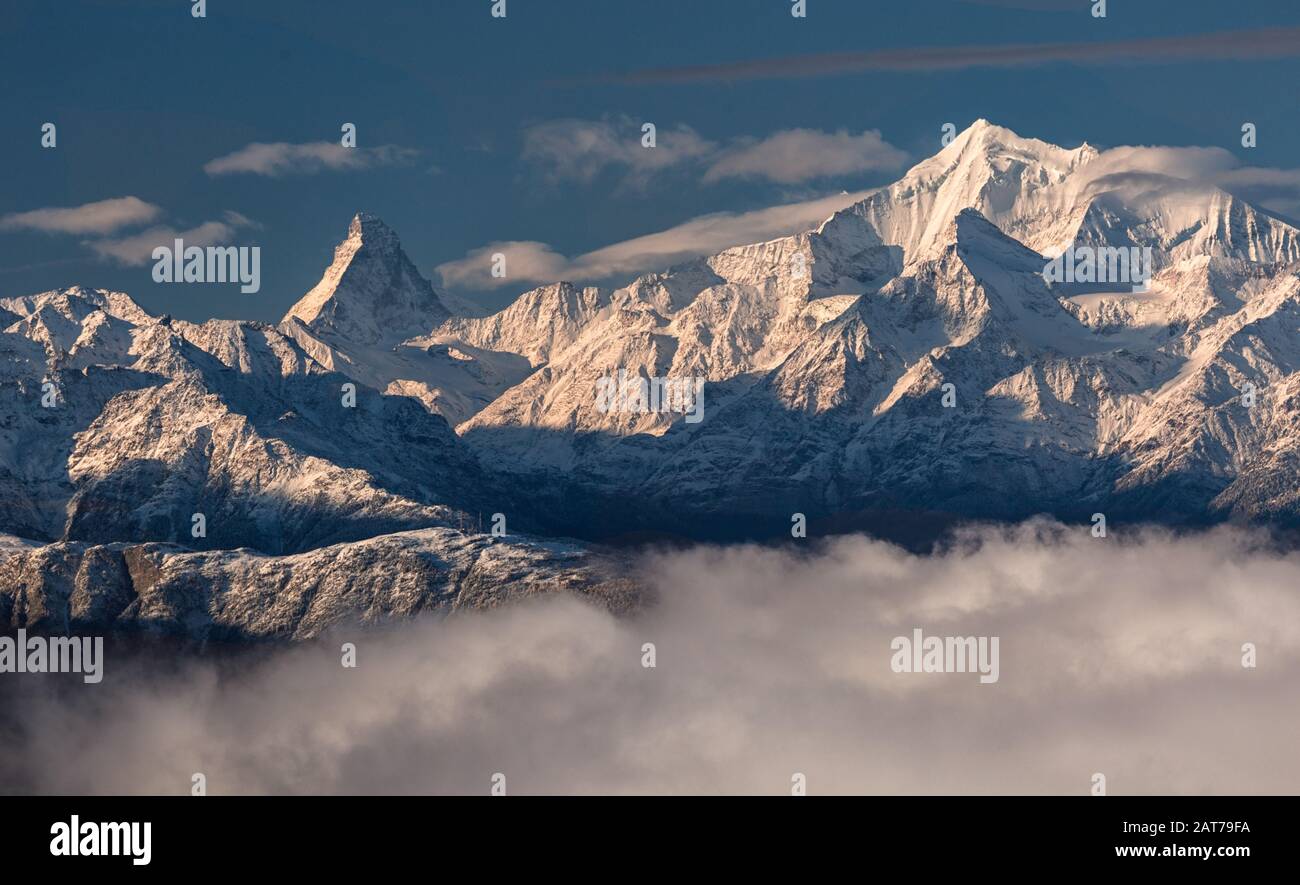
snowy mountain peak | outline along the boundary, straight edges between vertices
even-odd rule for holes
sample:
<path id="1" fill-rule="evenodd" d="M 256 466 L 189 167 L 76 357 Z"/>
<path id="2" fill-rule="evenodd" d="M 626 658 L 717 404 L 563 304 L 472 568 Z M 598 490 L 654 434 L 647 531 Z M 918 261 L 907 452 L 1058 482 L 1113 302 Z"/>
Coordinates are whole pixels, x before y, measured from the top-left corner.
<path id="1" fill-rule="evenodd" d="M 937 175 L 961 180 L 987 182 L 988 178 L 1010 173 L 1020 182 L 1039 185 L 1058 183 L 1070 174 L 1097 157 L 1100 151 L 1085 142 L 1076 148 L 1065 148 L 1037 139 L 1023 137 L 1012 130 L 980 119 L 959 134 L 939 152 L 911 169 L 904 178 L 921 178 Z"/>
<path id="2" fill-rule="evenodd" d="M 838 214 L 844 224 L 855 225 L 852 215 L 867 221 L 885 243 L 903 248 L 904 257 L 927 249 L 963 209 L 975 209 L 1006 233 L 1034 249 L 1041 249 L 1040 240 L 1056 242 L 1076 229 L 1079 221 L 1072 213 L 1078 199 L 1066 185 L 1100 154 L 1087 144 L 1071 150 L 1020 135 L 981 119 L 959 134 L 939 152 L 912 167 L 900 180 Z"/>
<path id="3" fill-rule="evenodd" d="M 284 322 L 296 318 L 315 333 L 360 344 L 393 344 L 414 336 L 425 334 L 451 315 L 432 287 L 406 255 L 395 232 L 376 215 L 359 211 L 350 224 L 347 237 L 335 249 L 333 261 L 318 284 L 286 312 Z"/>
<path id="4" fill-rule="evenodd" d="M 962 157 L 967 162 L 977 155 L 987 158 L 998 157 L 1017 158 L 1059 171 L 1068 171 L 1096 157 L 1100 152 L 1085 142 L 1077 148 L 1069 149 L 1036 139 L 1022 137 L 1012 130 L 992 123 L 981 117 L 960 133 L 935 158 Z"/>
<path id="5" fill-rule="evenodd" d="M 562 281 L 526 292 L 504 310 L 486 318 L 455 318 L 446 322 L 439 332 L 480 348 L 523 355 L 535 366 L 551 359 L 552 352 L 568 346 L 587 328 L 599 312 L 610 304 L 610 292 L 596 287 L 581 287 Z"/>
<path id="6" fill-rule="evenodd" d="M 365 211 L 360 211 L 353 217 L 348 230 L 348 242 L 356 241 L 359 245 L 363 244 L 376 252 L 396 252 L 401 250 L 400 240 L 397 235 L 378 215 Z"/>

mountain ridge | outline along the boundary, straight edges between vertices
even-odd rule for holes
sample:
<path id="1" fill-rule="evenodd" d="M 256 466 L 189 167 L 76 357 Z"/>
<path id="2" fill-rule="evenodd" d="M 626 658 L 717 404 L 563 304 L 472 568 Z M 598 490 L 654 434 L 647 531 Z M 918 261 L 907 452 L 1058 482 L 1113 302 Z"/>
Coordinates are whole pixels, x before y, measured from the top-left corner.
<path id="1" fill-rule="evenodd" d="M 495 315 L 457 318 L 409 261 L 395 232 L 372 214 L 358 213 L 320 281 L 275 324 L 152 317 L 124 294 L 75 287 L 0 301 L 0 493 L 13 503 L 0 517 L 0 532 L 84 551 L 116 544 L 179 543 L 200 553 L 251 547 L 247 556 L 290 557 L 368 541 L 425 531 L 445 557 L 496 513 L 512 528 L 502 544 L 533 543 L 517 532 L 597 541 L 660 533 L 699 539 L 784 536 L 795 513 L 826 526 L 862 517 L 887 531 L 895 513 L 925 514 L 937 527 L 964 519 L 1016 520 L 1044 513 L 1084 523 L 1093 515 L 1185 526 L 1231 520 L 1300 526 L 1300 230 L 1210 185 L 1153 174 L 1125 149 L 1061 148 L 979 121 L 899 179 L 805 232 L 733 248 L 606 288 L 559 282 L 530 289 Z M 1064 249 L 1150 248 L 1151 278 L 1064 285 L 1044 275 L 1047 261 Z M 698 422 L 679 411 L 608 408 L 596 393 L 617 372 L 632 378 L 703 382 Z M 188 537 L 193 513 L 206 516 L 207 536 Z M 0 591 L 17 600 L 28 578 L 10 578 Z M 20 544 L 0 547 L 0 557 L 31 557 Z M 53 388 L 57 407 L 39 405 Z"/>

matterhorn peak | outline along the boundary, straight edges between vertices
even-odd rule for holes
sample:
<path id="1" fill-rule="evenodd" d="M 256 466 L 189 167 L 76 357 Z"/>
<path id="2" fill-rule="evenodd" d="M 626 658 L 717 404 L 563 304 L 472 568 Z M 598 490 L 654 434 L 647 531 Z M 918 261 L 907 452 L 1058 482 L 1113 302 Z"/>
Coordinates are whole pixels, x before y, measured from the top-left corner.
<path id="1" fill-rule="evenodd" d="M 360 344 L 393 343 L 427 333 L 451 315 L 433 289 L 404 252 L 397 234 L 376 215 L 361 210 L 352 218 L 346 238 L 335 248 L 333 261 L 318 284 L 286 312 L 284 322 L 296 318 L 313 331 Z"/>
<path id="2" fill-rule="evenodd" d="M 401 250 L 400 241 L 396 233 L 378 215 L 365 211 L 359 211 L 353 217 L 348 230 L 348 242 L 357 241 L 373 249 L 386 250 Z"/>

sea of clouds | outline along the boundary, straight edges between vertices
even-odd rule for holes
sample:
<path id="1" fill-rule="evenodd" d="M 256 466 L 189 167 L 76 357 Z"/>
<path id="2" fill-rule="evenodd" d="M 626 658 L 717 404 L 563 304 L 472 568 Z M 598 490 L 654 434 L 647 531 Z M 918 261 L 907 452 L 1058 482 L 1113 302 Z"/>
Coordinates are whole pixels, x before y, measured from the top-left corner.
<path id="1" fill-rule="evenodd" d="M 194 772 L 205 774 L 209 793 L 488 793 L 494 773 L 505 774 L 508 793 L 789 793 L 794 773 L 805 774 L 808 793 L 1087 793 L 1100 772 L 1110 793 L 1292 793 L 1299 792 L 1300 554 L 1275 548 L 1262 536 L 1225 528 L 1185 537 L 1154 530 L 1096 538 L 1083 529 L 1035 521 L 1014 528 L 970 529 L 926 557 L 856 535 L 792 550 L 737 545 L 643 554 L 639 567 L 654 599 L 636 615 L 617 617 L 576 599 L 556 597 L 376 630 L 343 630 L 320 642 L 227 658 L 198 655 L 160 667 L 148 657 L 107 663 L 102 684 L 49 687 L 36 675 L 7 685 L 0 789 L 19 792 L 188 794 Z M 919 627 L 928 635 L 1000 636 L 1000 679 L 983 685 L 974 673 L 895 673 L 889 642 Z M 342 642 L 356 643 L 357 668 L 340 666 Z M 1257 667 L 1242 667 L 1244 643 L 1256 646 Z M 645 643 L 655 644 L 655 668 L 643 667 Z"/>

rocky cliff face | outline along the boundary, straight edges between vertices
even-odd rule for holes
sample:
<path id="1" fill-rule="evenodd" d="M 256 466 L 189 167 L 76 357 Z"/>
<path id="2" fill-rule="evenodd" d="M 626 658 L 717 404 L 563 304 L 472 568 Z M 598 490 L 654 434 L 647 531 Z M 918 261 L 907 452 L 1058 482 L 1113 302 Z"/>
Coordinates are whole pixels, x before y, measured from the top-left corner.
<path id="1" fill-rule="evenodd" d="M 617 567 L 574 544 L 520 540 L 502 541 L 441 528 L 381 536 L 285 556 L 268 556 L 247 550 L 191 551 L 174 545 L 113 543 L 100 546 L 70 541 L 35 547 L 11 541 L 0 545 L 0 626 L 56 633 L 127 629 L 205 640 L 309 639 L 335 627 L 382 623 L 388 619 L 485 607 L 539 593 L 570 592 L 617 611 L 636 604 L 634 585 L 619 577 Z"/>

